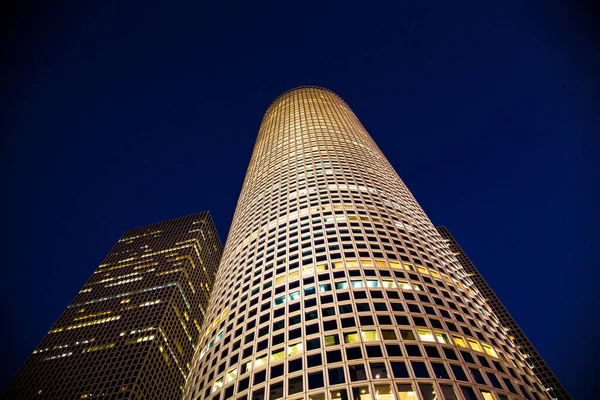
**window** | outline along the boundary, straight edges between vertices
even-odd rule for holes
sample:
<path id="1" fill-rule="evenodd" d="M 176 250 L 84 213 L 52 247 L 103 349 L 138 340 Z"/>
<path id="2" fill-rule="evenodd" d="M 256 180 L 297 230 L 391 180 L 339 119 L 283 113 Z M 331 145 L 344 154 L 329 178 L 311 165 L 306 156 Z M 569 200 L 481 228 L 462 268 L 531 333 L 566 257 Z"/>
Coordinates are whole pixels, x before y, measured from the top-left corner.
<path id="1" fill-rule="evenodd" d="M 464 381 L 468 381 L 468 379 L 465 374 L 464 371 L 461 366 L 457 365 L 451 365 L 451 368 L 457 380 Z"/>
<path id="2" fill-rule="evenodd" d="M 324 385 L 323 373 L 320 371 L 316 371 L 318 372 L 310 373 L 308 375 L 308 383 L 309 389 L 314 389 L 323 387 Z"/>
<path id="3" fill-rule="evenodd" d="M 413 361 L 411 363 L 414 373 L 417 378 L 430 378 L 429 373 L 426 366 L 424 362 L 419 362 Z"/>
<path id="4" fill-rule="evenodd" d="M 344 371 L 343 367 L 338 367 L 340 368 L 329 368 L 328 370 L 329 384 L 332 385 L 341 384 L 345 383 Z"/>
<path id="5" fill-rule="evenodd" d="M 403 362 L 391 362 L 392 372 L 394 376 L 394 378 L 409 378 L 409 374 L 405 363 Z"/>
<path id="6" fill-rule="evenodd" d="M 348 366 L 349 370 L 350 381 L 353 382 L 365 380 L 369 379 L 367 377 L 365 368 L 363 364 L 358 364 L 356 365 L 352 365 Z"/>
<path id="7" fill-rule="evenodd" d="M 361 330 L 361 334 L 364 341 L 378 341 L 379 339 L 377 332 L 378 331 L 372 330 Z"/>
<path id="8" fill-rule="evenodd" d="M 288 383 L 288 393 L 289 395 L 302 392 L 303 390 L 303 379 L 302 374 L 301 376 L 293 377 L 294 378 L 289 378 Z"/>
<path id="9" fill-rule="evenodd" d="M 445 400 L 458 400 L 458 398 L 455 391 L 453 386 L 452 385 L 448 385 L 442 384 L 441 387 L 441 391 Z"/>
<path id="10" fill-rule="evenodd" d="M 419 383 L 419 388 L 421 392 L 422 398 L 424 400 L 437 400 L 438 396 L 432 384 Z"/>
<path id="11" fill-rule="evenodd" d="M 433 342 L 435 341 L 431 331 L 427 330 L 419 329 L 417 331 L 419 336 L 422 341 Z"/>
<path id="12" fill-rule="evenodd" d="M 347 343 L 355 343 L 360 341 L 359 338 L 358 334 L 354 332 L 350 332 L 352 333 L 344 333 L 344 342 Z"/>
<path id="13" fill-rule="evenodd" d="M 467 346 L 463 338 L 462 338 L 458 336 L 453 336 L 454 341 L 456 345 L 460 347 L 467 348 Z"/>
<path id="14" fill-rule="evenodd" d="M 450 379 L 450 377 L 444 365 L 445 364 L 437 363 L 432 363 L 432 367 L 436 378 L 443 379 Z"/>
<path id="15" fill-rule="evenodd" d="M 399 400 L 416 400 L 417 398 L 415 393 L 411 384 L 397 384 L 398 396 L 399 394 Z"/>
<path id="16" fill-rule="evenodd" d="M 387 371 L 387 370 L 384 363 L 369 363 L 370 367 L 371 374 L 373 379 L 385 379 L 389 378 Z"/>
<path id="17" fill-rule="evenodd" d="M 495 400 L 491 392 L 485 391 L 482 390 L 481 393 L 484 399 L 485 400 Z"/>
<path id="18" fill-rule="evenodd" d="M 435 334 L 439 342 L 445 344 L 451 344 L 447 334 L 442 332 L 437 332 L 436 330 Z"/>

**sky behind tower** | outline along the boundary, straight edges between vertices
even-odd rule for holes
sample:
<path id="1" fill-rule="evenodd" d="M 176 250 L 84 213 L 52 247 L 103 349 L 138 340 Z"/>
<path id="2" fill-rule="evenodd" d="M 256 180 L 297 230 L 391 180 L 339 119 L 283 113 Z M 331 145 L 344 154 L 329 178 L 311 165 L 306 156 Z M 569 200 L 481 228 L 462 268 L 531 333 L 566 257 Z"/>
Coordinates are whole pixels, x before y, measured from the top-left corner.
<path id="1" fill-rule="evenodd" d="M 73 2 L 69 5 L 26 4 L 6 16 L 2 100 L 2 236 L 3 266 L 2 303 L 4 355 L 0 386 L 4 386 L 126 229 L 209 209 L 224 242 L 261 120 L 270 102 L 285 90 L 302 85 L 318 85 L 333 90 L 349 104 L 434 223 L 448 227 L 573 397 L 584 398 L 592 372 L 587 368 L 597 356 L 594 331 L 599 298 L 592 295 L 598 275 L 597 241 L 598 105 L 598 48 L 592 41 L 592 25 L 581 10 L 508 0 L 501 3 L 382 1 L 367 6 L 365 2 L 247 2 L 137 1 Z"/>

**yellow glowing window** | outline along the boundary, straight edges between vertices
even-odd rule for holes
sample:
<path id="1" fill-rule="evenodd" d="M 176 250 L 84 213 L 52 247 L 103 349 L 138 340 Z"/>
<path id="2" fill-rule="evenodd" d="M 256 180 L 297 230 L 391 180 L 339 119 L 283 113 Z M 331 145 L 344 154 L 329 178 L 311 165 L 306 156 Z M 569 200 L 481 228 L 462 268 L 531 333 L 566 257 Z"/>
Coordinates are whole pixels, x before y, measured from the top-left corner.
<path id="1" fill-rule="evenodd" d="M 328 266 L 325 264 L 321 264 L 323 265 L 319 265 L 316 267 L 317 271 L 323 271 L 328 270 Z"/>
<path id="2" fill-rule="evenodd" d="M 237 377 L 238 373 L 238 369 L 236 368 L 234 368 L 227 373 L 226 378 L 227 383 L 234 381 Z"/>
<path id="3" fill-rule="evenodd" d="M 285 356 L 285 353 L 283 349 L 275 351 L 274 350 L 271 354 L 271 361 L 276 361 L 283 360 Z"/>
<path id="4" fill-rule="evenodd" d="M 359 265 L 359 264 L 358 260 L 354 260 L 350 259 L 351 260 L 346 260 L 346 266 L 349 267 L 358 267 Z"/>
<path id="5" fill-rule="evenodd" d="M 390 280 L 383 280 L 382 282 L 382 286 L 385 288 L 396 288 L 396 285 L 394 281 Z"/>
<path id="6" fill-rule="evenodd" d="M 363 281 L 357 280 L 353 280 L 355 281 L 351 281 L 351 286 L 354 288 L 361 288 L 365 287 L 365 285 Z"/>
<path id="7" fill-rule="evenodd" d="M 485 344 L 482 344 L 484 349 L 487 354 L 493 357 L 498 358 L 497 354 L 494 349 L 490 346 Z"/>
<path id="8" fill-rule="evenodd" d="M 302 342 L 298 342 L 298 343 L 291 345 L 288 348 L 288 356 L 294 356 L 294 355 L 302 353 L 303 349 L 303 344 Z"/>
<path id="9" fill-rule="evenodd" d="M 404 264 L 405 269 L 412 271 L 415 271 L 414 267 L 411 264 L 405 263 Z"/>
<path id="10" fill-rule="evenodd" d="M 376 260 L 375 264 L 376 264 L 377 267 L 386 267 L 387 265 L 387 263 L 383 260 Z"/>
<path id="11" fill-rule="evenodd" d="M 362 265 L 365 266 L 374 266 L 374 264 L 372 260 L 370 259 L 362 259 L 360 260 Z"/>
<path id="12" fill-rule="evenodd" d="M 422 341 L 434 342 L 435 340 L 433 334 L 428 330 L 418 329 L 417 331 L 419 336 Z"/>
<path id="13" fill-rule="evenodd" d="M 380 339 L 376 330 L 361 330 L 361 335 L 364 341 L 377 341 Z"/>
<path id="14" fill-rule="evenodd" d="M 300 274 L 300 272 L 298 271 L 296 271 L 289 274 L 289 280 L 291 281 L 299 278 Z"/>
<path id="15" fill-rule="evenodd" d="M 333 269 L 337 269 L 344 268 L 344 263 L 342 262 L 336 262 L 335 264 L 334 262 Z"/>
<path id="16" fill-rule="evenodd" d="M 442 332 L 435 332 L 435 334 L 439 342 L 445 344 L 451 344 L 447 334 L 446 334 Z"/>
<path id="17" fill-rule="evenodd" d="M 355 343 L 360 341 L 358 334 L 359 333 L 354 332 L 352 333 L 344 333 L 344 342 L 347 343 Z"/>
<path id="18" fill-rule="evenodd" d="M 324 337 L 325 347 L 327 347 L 339 344 L 339 338 L 337 334 L 335 334 L 333 335 L 326 336 Z"/>
<path id="19" fill-rule="evenodd" d="M 312 266 L 308 266 L 310 267 L 304 267 L 302 270 L 302 274 L 303 276 L 310 275 L 314 274 L 314 267 Z"/>
<path id="20" fill-rule="evenodd" d="M 412 284 L 415 290 L 419 291 L 423 291 L 423 289 L 422 285 L 414 283 Z"/>
<path id="21" fill-rule="evenodd" d="M 277 286 L 285 283 L 286 282 L 286 278 L 287 277 L 284 276 L 276 278 L 275 285 Z"/>
<path id="22" fill-rule="evenodd" d="M 472 349 L 477 351 L 479 352 L 483 352 L 483 351 L 479 343 L 476 341 L 469 339 L 468 341 Z"/>
<path id="23" fill-rule="evenodd" d="M 484 400 L 495 400 L 495 399 L 491 392 L 483 391 L 481 391 L 482 397 L 483 395 Z"/>
<path id="24" fill-rule="evenodd" d="M 266 365 L 267 362 L 266 357 L 267 356 L 262 356 L 264 357 L 257 358 L 254 363 L 254 368 L 257 368 Z"/>
<path id="25" fill-rule="evenodd" d="M 467 346 L 463 338 L 457 336 L 453 336 L 454 341 L 456 345 L 465 348 L 467 348 Z"/>
<path id="26" fill-rule="evenodd" d="M 397 384 L 397 387 L 399 396 L 399 400 L 417 400 L 417 397 L 415 392 L 414 392 L 411 384 Z"/>
<path id="27" fill-rule="evenodd" d="M 212 394 L 213 393 L 218 390 L 222 388 L 223 384 L 223 380 L 222 378 L 218 380 L 214 383 L 212 390 Z"/>
<path id="28" fill-rule="evenodd" d="M 435 278 L 440 278 L 439 272 L 438 274 L 436 271 L 431 270 L 430 272 L 432 276 L 437 277 Z"/>
<path id="29" fill-rule="evenodd" d="M 400 263 L 392 261 L 390 261 L 390 266 L 394 269 L 400 269 L 402 268 Z"/>
<path id="30" fill-rule="evenodd" d="M 427 268 L 426 270 L 424 267 L 417 267 L 418 271 L 423 274 L 428 274 Z"/>

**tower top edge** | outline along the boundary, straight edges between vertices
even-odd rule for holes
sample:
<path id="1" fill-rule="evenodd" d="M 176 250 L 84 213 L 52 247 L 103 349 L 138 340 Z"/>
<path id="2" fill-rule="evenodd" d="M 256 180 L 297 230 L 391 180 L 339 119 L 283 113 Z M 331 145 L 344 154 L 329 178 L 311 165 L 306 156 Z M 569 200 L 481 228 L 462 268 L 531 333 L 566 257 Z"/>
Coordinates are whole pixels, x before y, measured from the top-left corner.
<path id="1" fill-rule="evenodd" d="M 314 85 L 302 85 L 304 86 L 300 86 L 289 89 L 277 96 L 270 104 L 267 108 L 266 111 L 268 111 L 278 100 L 284 96 L 285 96 L 292 92 L 299 91 L 305 89 L 315 89 L 330 93 L 341 99 L 341 97 L 331 90 L 330 89 Z"/>

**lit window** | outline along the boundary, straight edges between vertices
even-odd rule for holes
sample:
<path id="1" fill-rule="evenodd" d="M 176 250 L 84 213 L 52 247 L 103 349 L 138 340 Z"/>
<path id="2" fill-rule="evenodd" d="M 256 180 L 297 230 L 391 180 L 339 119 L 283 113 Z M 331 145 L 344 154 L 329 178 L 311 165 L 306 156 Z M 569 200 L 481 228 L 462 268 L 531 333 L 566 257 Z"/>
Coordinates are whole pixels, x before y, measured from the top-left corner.
<path id="1" fill-rule="evenodd" d="M 399 400 L 417 400 L 416 393 L 414 392 L 411 384 L 397 384 L 397 387 L 399 396 Z"/>
<path id="2" fill-rule="evenodd" d="M 454 341 L 458 347 L 459 346 L 465 348 L 467 348 L 467 346 L 463 338 L 457 336 L 453 336 Z"/>
<path id="3" fill-rule="evenodd" d="M 337 334 L 333 335 L 326 336 L 324 337 L 325 341 L 325 347 L 331 346 L 339 344 L 339 338 Z"/>
<path id="4" fill-rule="evenodd" d="M 497 354 L 494 349 L 490 346 L 485 344 L 482 344 L 484 349 L 487 354 L 493 357 L 498 358 Z"/>
<path id="5" fill-rule="evenodd" d="M 399 288 L 405 290 L 411 290 L 412 288 L 408 282 L 402 281 L 397 281 L 398 285 Z"/>
<path id="6" fill-rule="evenodd" d="M 396 285 L 394 281 L 388 280 L 383 280 L 382 282 L 382 286 L 385 288 L 396 288 Z"/>
<path id="7" fill-rule="evenodd" d="M 300 297 L 300 291 L 290 292 L 289 295 L 290 301 L 298 300 Z"/>
<path id="8" fill-rule="evenodd" d="M 221 378 L 222 379 L 218 379 L 214 384 L 212 390 L 212 394 L 223 387 L 223 379 Z"/>
<path id="9" fill-rule="evenodd" d="M 364 282 L 359 280 L 353 280 L 355 281 L 351 281 L 351 284 L 352 288 L 364 288 L 365 286 Z"/>
<path id="10" fill-rule="evenodd" d="M 354 332 L 355 333 L 344 333 L 344 342 L 347 343 L 354 343 L 359 342 L 359 338 L 358 334 Z"/>
<path id="11" fill-rule="evenodd" d="M 347 289 L 348 287 L 348 283 L 345 281 L 341 282 L 337 282 L 336 285 L 336 289 Z"/>
<path id="12" fill-rule="evenodd" d="M 227 373 L 227 383 L 234 381 L 237 377 L 238 373 L 237 375 L 238 370 L 239 369 L 235 368 L 231 370 Z"/>
<path id="13" fill-rule="evenodd" d="M 367 287 L 380 287 L 380 284 L 378 280 L 367 280 Z"/>
<path id="14" fill-rule="evenodd" d="M 275 361 L 283 360 L 285 355 L 284 350 L 282 349 L 280 350 L 271 352 L 271 360 L 272 362 Z"/>
<path id="15" fill-rule="evenodd" d="M 436 332 L 435 335 L 435 337 L 437 337 L 438 342 L 446 344 L 451 344 L 450 341 L 450 340 L 447 335 L 443 332 Z"/>
<path id="16" fill-rule="evenodd" d="M 430 331 L 428 330 L 418 329 L 417 331 L 419 336 L 422 341 L 432 342 L 436 341 L 434 339 L 434 337 Z"/>
<path id="17" fill-rule="evenodd" d="M 361 333 L 361 335 L 364 341 L 378 341 L 379 339 L 378 335 L 376 330 L 362 330 Z"/>
<path id="18" fill-rule="evenodd" d="M 483 391 L 481 391 L 482 397 L 483 395 L 484 400 L 495 400 L 495 399 L 491 392 Z"/>
<path id="19" fill-rule="evenodd" d="M 288 356 L 293 356 L 297 354 L 300 354 L 303 350 L 303 344 L 302 342 L 298 342 L 298 343 L 291 345 L 288 348 Z"/>
<path id="20" fill-rule="evenodd" d="M 468 341 L 472 349 L 477 351 L 479 352 L 483 352 L 483 351 L 480 345 L 477 341 L 469 339 Z"/>

